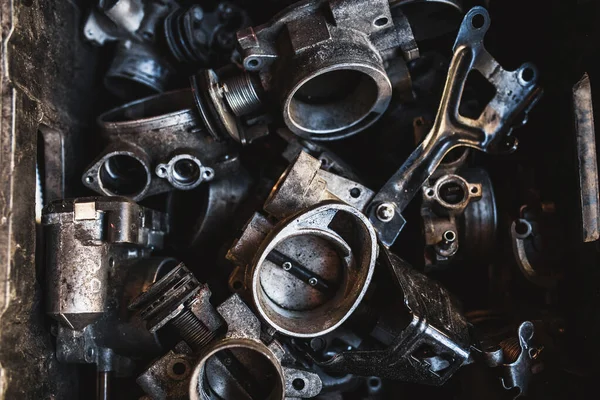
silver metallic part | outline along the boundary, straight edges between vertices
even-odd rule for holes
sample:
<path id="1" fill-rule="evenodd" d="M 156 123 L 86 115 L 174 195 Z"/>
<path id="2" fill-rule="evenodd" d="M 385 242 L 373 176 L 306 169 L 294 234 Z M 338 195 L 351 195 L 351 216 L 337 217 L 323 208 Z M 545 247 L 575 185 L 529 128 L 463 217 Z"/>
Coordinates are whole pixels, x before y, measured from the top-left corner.
<path id="1" fill-rule="evenodd" d="M 384 203 L 379 205 L 376 211 L 377 217 L 381 222 L 387 222 L 391 221 L 394 215 L 394 211 L 395 207 L 392 203 Z"/>
<path id="2" fill-rule="evenodd" d="M 99 319 L 106 311 L 110 296 L 111 276 L 119 262 L 143 257 L 155 248 L 162 249 L 164 237 L 167 232 L 166 216 L 158 212 L 141 207 L 129 200 L 122 198 L 104 198 L 90 197 L 53 202 L 44 209 L 42 220 L 47 236 L 47 274 L 48 292 L 47 313 L 58 321 L 72 329 L 80 330 Z"/>
<path id="3" fill-rule="evenodd" d="M 365 294 L 371 280 L 378 251 L 374 231 L 362 213 L 353 207 L 339 203 L 324 203 L 292 216 L 278 224 L 263 242 L 255 257 L 247 277 L 254 304 L 260 315 L 272 328 L 286 335 L 305 338 L 323 335 L 341 325 L 355 310 Z M 281 260 L 297 264 L 292 274 L 280 268 Z"/>
<path id="4" fill-rule="evenodd" d="M 573 103 L 578 165 L 582 232 L 582 238 L 584 242 L 592 242 L 600 239 L 600 214 L 599 183 L 596 144 L 591 85 L 587 72 L 573 88 Z"/>
<path id="5" fill-rule="evenodd" d="M 179 190 L 192 190 L 205 181 L 211 181 L 214 177 L 214 171 L 212 168 L 204 167 L 199 159 L 191 155 L 185 154 L 179 154 L 170 159 L 167 164 L 158 164 L 155 171 L 158 177 L 167 179 L 172 186 Z"/>
<path id="6" fill-rule="evenodd" d="M 112 24 L 112 22 L 107 22 L 103 16 L 99 14 L 96 10 L 92 9 L 84 25 L 83 31 L 86 39 L 95 44 L 101 46 L 105 44 L 105 42 L 116 41 L 122 33 L 120 29 Z"/>
<path id="7" fill-rule="evenodd" d="M 168 352 L 149 366 L 148 369 L 137 377 L 136 382 L 142 389 L 146 393 L 154 400 L 162 400 L 166 399 L 179 400 L 187 400 L 189 395 L 189 382 L 192 371 L 197 358 L 192 353 L 190 349 L 182 342 L 176 346 L 176 348 Z"/>
<path id="8" fill-rule="evenodd" d="M 82 178 L 84 185 L 93 190 L 106 195 L 122 195 L 138 201 L 146 197 L 176 189 L 186 190 L 197 187 L 200 183 L 216 179 L 240 169 L 239 161 L 234 151 L 226 144 L 217 142 L 205 133 L 193 107 L 193 99 L 189 90 L 180 90 L 138 100 L 104 113 L 99 117 L 98 122 L 109 144 L 98 158 L 87 169 Z M 193 160 L 192 172 L 195 166 L 200 165 L 197 171 L 200 175 L 190 181 L 190 176 L 177 176 L 176 171 L 178 163 L 182 158 Z M 152 167 L 159 164 L 166 165 L 165 169 Z"/>
<path id="9" fill-rule="evenodd" d="M 253 81 L 251 75 L 247 73 L 242 73 L 226 80 L 223 83 L 223 94 L 226 101 L 234 114 L 239 117 L 259 110 L 262 104 L 258 94 L 256 85 Z"/>
<path id="10" fill-rule="evenodd" d="M 300 152 L 297 158 L 288 168 L 279 179 L 265 203 L 264 208 L 268 213 L 278 218 L 286 217 L 310 206 L 326 200 L 342 201 L 360 210 L 369 202 L 373 195 L 371 190 L 360 184 L 328 172 L 321 169 L 321 161 L 304 152 Z"/>
<path id="11" fill-rule="evenodd" d="M 518 333 L 518 339 L 515 341 L 507 341 L 501 344 L 504 354 L 505 361 L 509 360 L 513 362 L 501 365 L 503 370 L 501 379 L 503 387 L 507 390 L 517 388 L 520 392 L 514 397 L 517 398 L 526 395 L 528 390 L 531 378 L 535 372 L 534 368 L 536 360 L 543 349 L 542 347 L 533 346 L 534 328 L 533 322 L 525 321 L 519 326 Z"/>
<path id="12" fill-rule="evenodd" d="M 534 240 L 534 230 L 531 222 L 523 218 L 513 221 L 511 228 L 511 237 L 513 252 L 516 262 L 526 279 L 538 286 L 549 288 L 554 287 L 558 281 L 558 277 L 538 271 L 531 262 L 528 255 L 528 246 L 532 246 L 528 243 Z"/>
<path id="13" fill-rule="evenodd" d="M 197 308 L 197 312 L 211 314 L 212 308 L 208 300 L 211 294 L 206 285 L 201 285 L 183 264 L 180 264 L 131 302 L 128 308 L 140 311 L 140 316 L 146 323 L 148 330 L 153 333 L 167 325 L 174 327 L 184 340 L 195 352 L 199 351 L 214 339 L 216 334 L 214 330 L 206 326 L 199 316 L 194 313 L 193 305 L 203 299 L 200 303 L 203 307 Z"/>
<path id="14" fill-rule="evenodd" d="M 483 7 L 475 7 L 466 14 L 458 34 L 454 47 L 454 54 L 449 70 L 446 84 L 433 128 L 423 141 L 399 169 L 374 197 L 367 211 L 368 216 L 378 232 L 379 239 L 386 246 L 392 246 L 406 222 L 401 214 L 420 188 L 432 174 L 449 151 L 458 147 L 469 147 L 486 152 L 515 150 L 517 142 L 510 136 L 513 126 L 525 123 L 524 119 L 517 119 L 529 111 L 539 98 L 540 92 L 536 84 L 538 75 L 534 66 L 530 64 L 525 64 L 515 71 L 510 72 L 503 69 L 483 47 L 483 38 L 490 25 L 490 17 Z M 465 82 L 471 70 L 478 70 L 496 89 L 496 93 L 477 120 L 461 116 L 458 111 Z M 396 204 L 396 213 L 390 222 L 381 222 L 377 217 L 376 210 L 380 203 L 392 202 Z"/>
<path id="15" fill-rule="evenodd" d="M 203 351 L 191 377 L 189 388 L 189 399 L 197 400 L 225 398 L 246 399 L 268 399 L 279 400 L 295 398 L 308 398 L 316 396 L 321 390 L 322 384 L 317 374 L 285 365 L 289 357 L 278 343 L 274 342 L 267 346 L 260 340 L 260 322 L 237 295 L 233 295 L 217 308 L 229 328 L 226 337 Z M 302 380 L 301 385 L 298 380 Z"/>
<path id="16" fill-rule="evenodd" d="M 144 17 L 144 6 L 141 0 L 120 0 L 112 1 L 106 0 L 100 2 L 100 7 L 105 14 L 118 26 L 123 28 L 128 32 L 133 33 L 138 30 Z"/>

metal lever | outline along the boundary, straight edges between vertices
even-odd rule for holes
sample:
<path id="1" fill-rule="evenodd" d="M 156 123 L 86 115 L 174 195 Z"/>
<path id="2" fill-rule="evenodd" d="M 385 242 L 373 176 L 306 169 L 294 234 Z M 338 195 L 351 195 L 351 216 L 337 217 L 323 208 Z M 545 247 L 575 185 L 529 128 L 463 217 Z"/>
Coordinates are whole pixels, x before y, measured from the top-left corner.
<path id="1" fill-rule="evenodd" d="M 538 74 L 536 68 L 527 62 L 515 71 L 505 71 L 483 46 L 483 39 L 490 25 L 489 13 L 482 7 L 474 7 L 466 15 L 461 25 L 454 47 L 454 52 L 442 97 L 434 125 L 423 141 L 413 152 L 401 167 L 381 189 L 373 199 L 367 209 L 367 215 L 377 231 L 380 241 L 386 246 L 392 246 L 406 222 L 401 214 L 421 187 L 435 170 L 448 152 L 457 147 L 468 147 L 487 152 L 500 152 L 515 151 L 517 144 L 516 138 L 510 136 L 513 126 L 526 123 L 527 113 L 539 99 L 541 91 L 536 85 Z M 458 113 L 466 80 L 472 70 L 477 70 L 495 87 L 496 91 L 494 96 L 477 119 L 466 118 Z"/>

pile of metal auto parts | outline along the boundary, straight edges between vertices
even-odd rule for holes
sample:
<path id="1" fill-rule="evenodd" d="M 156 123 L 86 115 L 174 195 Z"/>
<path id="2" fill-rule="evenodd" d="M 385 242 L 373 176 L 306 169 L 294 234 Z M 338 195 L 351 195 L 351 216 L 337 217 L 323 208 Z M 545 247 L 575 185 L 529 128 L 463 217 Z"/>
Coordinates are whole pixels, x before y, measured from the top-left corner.
<path id="1" fill-rule="evenodd" d="M 479 381 L 473 370 L 492 378 L 489 390 L 510 398 L 525 395 L 544 366 L 544 353 L 554 353 L 546 337 L 554 335 L 557 318 L 536 312 L 510 315 L 492 310 L 487 299 L 461 305 L 462 294 L 478 287 L 497 254 L 508 251 L 531 287 L 550 291 L 560 279 L 561 266 L 543 251 L 556 240 L 552 203 L 531 202 L 516 210 L 500 209 L 487 159 L 500 163 L 519 146 L 516 135 L 541 95 L 539 72 L 531 62 L 506 70 L 483 45 L 493 19 L 484 7 L 466 8 L 462 1 L 306 0 L 295 2 L 230 1 L 201 3 L 173 0 L 101 0 L 89 10 L 81 30 L 89 43 L 110 48 L 114 55 L 104 70 L 104 84 L 115 108 L 96 115 L 100 147 L 81 174 L 81 196 L 49 202 L 43 210 L 47 315 L 55 320 L 51 325 L 59 362 L 94 365 L 98 399 L 388 399 L 400 397 L 403 383 L 449 388 L 454 380 Z M 498 239 L 503 214 L 514 215 L 509 243 Z M 370 136 L 376 145 L 363 150 L 357 138 Z M 444 284 L 450 274 L 471 284 Z M 280 10 L 274 15 L 262 15 L 260 8 Z"/>

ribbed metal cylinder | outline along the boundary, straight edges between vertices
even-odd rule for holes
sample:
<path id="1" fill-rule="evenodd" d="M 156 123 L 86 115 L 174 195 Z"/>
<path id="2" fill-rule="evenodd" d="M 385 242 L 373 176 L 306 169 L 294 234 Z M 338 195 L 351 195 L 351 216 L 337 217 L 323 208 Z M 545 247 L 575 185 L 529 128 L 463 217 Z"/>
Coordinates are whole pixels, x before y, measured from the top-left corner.
<path id="1" fill-rule="evenodd" d="M 191 310 L 185 310 L 170 322 L 177 328 L 180 335 L 191 348 L 196 352 L 200 350 L 213 340 L 216 334 L 209 330 L 196 316 Z"/>
<path id="2" fill-rule="evenodd" d="M 504 340 L 500 343 L 500 347 L 503 349 L 504 355 L 504 359 L 505 363 L 512 363 L 516 361 L 520 355 L 522 349 L 521 348 L 518 338 L 513 337 Z"/>
<path id="3" fill-rule="evenodd" d="M 261 101 L 252 80 L 251 76 L 247 73 L 243 73 L 227 79 L 223 83 L 223 88 L 225 100 L 235 115 L 240 116 L 246 115 L 258 110 L 261 106 Z"/>

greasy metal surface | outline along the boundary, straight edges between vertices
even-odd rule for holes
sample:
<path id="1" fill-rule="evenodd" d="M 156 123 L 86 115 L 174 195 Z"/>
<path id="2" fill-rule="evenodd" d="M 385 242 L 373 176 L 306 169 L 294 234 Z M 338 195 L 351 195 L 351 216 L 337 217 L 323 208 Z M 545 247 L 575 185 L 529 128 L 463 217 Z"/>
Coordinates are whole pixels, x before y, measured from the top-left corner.
<path id="1" fill-rule="evenodd" d="M 514 343 L 520 348 L 516 349 L 510 349 L 517 352 L 518 356 L 512 363 L 504 364 L 502 374 L 502 383 L 505 389 L 513 389 L 517 388 L 518 392 L 515 398 L 527 395 L 528 390 L 532 376 L 534 373 L 534 365 L 542 349 L 533 345 L 534 329 L 533 323 L 529 321 L 525 321 L 519 326 L 518 333 L 518 342 Z M 505 358 L 508 354 L 508 349 L 504 347 Z"/>
<path id="2" fill-rule="evenodd" d="M 407 61 L 419 55 L 409 26 L 399 15 L 395 21 L 391 15 L 387 1 L 342 0 L 334 1 L 313 0 L 299 2 L 280 12 L 269 23 L 238 32 L 238 42 L 241 49 L 243 66 L 248 71 L 258 72 L 264 91 L 272 94 L 288 128 L 299 136 L 314 140 L 333 140 L 349 136 L 362 130 L 373 124 L 386 109 L 391 98 L 391 83 L 385 71 L 384 62 L 396 48 L 401 48 Z M 339 97 L 340 91 L 346 91 L 345 96 Z M 356 85 L 350 89 L 348 82 Z"/>
<path id="3" fill-rule="evenodd" d="M 434 385 L 440 385 L 447 381 L 470 357 L 470 344 L 469 325 L 464 317 L 454 305 L 449 293 L 438 284 L 413 269 L 398 257 L 384 249 L 380 258 L 383 267 L 390 269 L 404 298 L 404 304 L 409 311 L 412 319 L 407 327 L 395 333 L 385 349 L 379 350 L 367 350 L 343 351 L 322 364 L 327 370 L 360 375 L 374 375 L 384 378 Z M 397 318 L 403 313 L 399 309 L 392 317 Z M 420 353 L 426 349 L 425 358 Z"/>
<path id="4" fill-rule="evenodd" d="M 282 221 L 269 234 L 257 251 L 247 276 L 247 285 L 251 291 L 253 302 L 263 320 L 279 332 L 296 337 L 315 337 L 329 332 L 342 324 L 358 306 L 367 290 L 373 274 L 378 248 L 373 229 L 362 213 L 353 207 L 341 203 L 325 202 L 309 208 Z M 299 276 L 286 276 L 286 264 L 279 265 L 284 271 L 274 270 L 270 255 L 278 252 L 289 258 L 290 269 L 295 268 L 293 264 L 304 262 L 305 281 L 299 281 Z M 324 297 L 309 286 L 316 287 L 319 280 L 327 281 L 331 288 Z M 308 262 L 313 258 L 334 260 L 325 266 L 316 263 L 311 271 Z M 286 307 L 294 304 L 285 299 L 298 296 L 293 310 Z M 309 237 L 313 242 L 297 242 L 299 237 Z"/>
<path id="5" fill-rule="evenodd" d="M 579 180 L 582 233 L 583 242 L 592 242 L 600 239 L 600 213 L 599 182 L 593 109 L 592 98 L 592 91 L 589 77 L 586 73 L 573 87 L 573 94 L 574 126 L 576 139 Z"/>
<path id="6" fill-rule="evenodd" d="M 490 18 L 487 11 L 481 7 L 475 7 L 466 14 L 458 34 L 454 47 L 454 52 L 436 119 L 433 127 L 424 140 L 413 152 L 407 160 L 374 197 L 367 211 L 369 218 L 377 230 L 379 238 L 385 246 L 392 246 L 406 222 L 401 214 L 419 189 L 434 171 L 448 152 L 457 147 L 469 147 L 486 152 L 513 150 L 517 144 L 516 139 L 509 136 L 514 125 L 523 123 L 528 111 L 536 102 L 540 94 L 536 84 L 538 76 L 535 67 L 528 63 L 511 72 L 504 70 L 483 47 L 483 39 L 490 25 Z M 465 83 L 471 70 L 477 70 L 495 87 L 496 93 L 477 119 L 466 118 L 458 113 Z M 386 203 L 394 204 L 394 216 L 390 221 L 382 222 L 377 216 L 377 206 Z"/>
<path id="7" fill-rule="evenodd" d="M 158 212 L 141 207 L 129 200 L 122 198 L 99 198 L 94 197 L 58 201 L 51 203 L 44 209 L 42 220 L 47 240 L 46 264 L 47 278 L 47 313 L 60 322 L 73 329 L 80 330 L 100 318 L 107 308 L 110 298 L 110 281 L 116 265 L 125 260 L 144 257 L 153 249 L 162 249 L 164 237 L 167 231 L 166 216 Z"/>
<path id="8" fill-rule="evenodd" d="M 179 90 L 135 101 L 107 112 L 99 117 L 98 122 L 108 143 L 104 151 L 83 174 L 82 181 L 89 188 L 105 195 L 122 195 L 138 200 L 176 188 L 180 190 L 191 190 L 203 182 L 223 178 L 240 167 L 236 150 L 224 143 L 219 143 L 205 133 L 201 123 L 193 107 L 193 99 L 189 90 Z M 176 168 L 182 157 L 190 161 L 189 176 L 177 178 Z M 135 170 L 117 165 L 118 155 L 139 166 Z"/>

